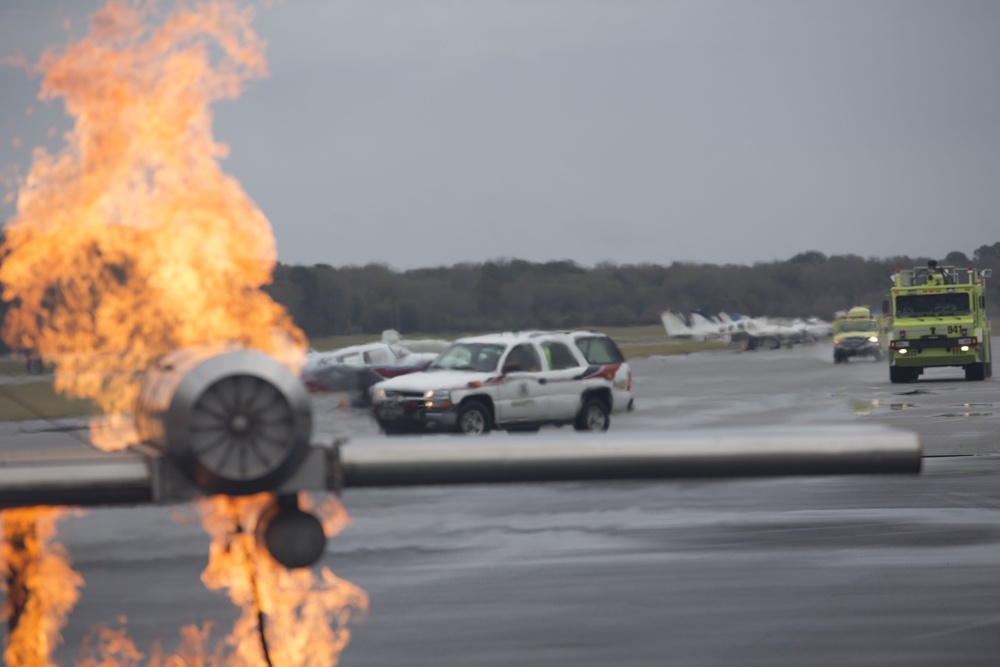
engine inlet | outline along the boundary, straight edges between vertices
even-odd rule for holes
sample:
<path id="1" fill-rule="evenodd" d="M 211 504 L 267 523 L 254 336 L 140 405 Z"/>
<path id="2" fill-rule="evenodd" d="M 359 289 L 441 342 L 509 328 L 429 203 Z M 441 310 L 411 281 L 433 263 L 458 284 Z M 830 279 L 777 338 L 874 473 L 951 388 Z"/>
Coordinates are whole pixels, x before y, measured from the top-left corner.
<path id="1" fill-rule="evenodd" d="M 189 480 L 208 493 L 249 494 L 271 490 L 295 472 L 308 453 L 311 434 L 311 411 L 308 396 L 300 380 L 276 360 L 261 352 L 239 349 L 224 350 L 184 350 L 165 356 L 148 372 L 141 389 L 135 418 L 143 441 L 172 459 Z"/>

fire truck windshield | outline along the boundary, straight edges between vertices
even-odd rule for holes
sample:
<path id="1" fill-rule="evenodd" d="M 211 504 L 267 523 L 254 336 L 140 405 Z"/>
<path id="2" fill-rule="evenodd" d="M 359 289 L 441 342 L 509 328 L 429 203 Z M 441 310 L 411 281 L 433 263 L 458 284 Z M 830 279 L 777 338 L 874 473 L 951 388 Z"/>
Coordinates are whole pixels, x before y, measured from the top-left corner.
<path id="1" fill-rule="evenodd" d="M 971 311 L 969 293 L 935 293 L 934 294 L 902 295 L 896 297 L 896 308 L 895 315 L 900 318 L 923 317 L 939 317 L 965 315 L 969 315 Z"/>

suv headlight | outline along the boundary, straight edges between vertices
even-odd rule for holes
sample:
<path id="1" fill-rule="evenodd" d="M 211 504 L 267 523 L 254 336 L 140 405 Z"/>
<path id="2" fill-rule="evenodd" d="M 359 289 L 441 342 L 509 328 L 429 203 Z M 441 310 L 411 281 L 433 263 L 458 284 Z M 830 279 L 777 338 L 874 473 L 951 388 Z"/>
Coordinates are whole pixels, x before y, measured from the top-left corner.
<path id="1" fill-rule="evenodd" d="M 867 340 L 872 343 L 877 343 L 879 340 L 877 336 L 870 336 Z"/>
<path id="2" fill-rule="evenodd" d="M 378 387 L 374 387 L 371 391 L 372 399 L 378 401 L 385 399 L 385 389 Z"/>
<path id="3" fill-rule="evenodd" d="M 438 389 L 440 390 L 427 390 L 424 394 L 424 399 L 443 400 L 450 400 L 450 390 Z"/>
<path id="4" fill-rule="evenodd" d="M 424 407 L 429 408 L 447 408 L 451 407 L 451 391 L 443 388 L 438 390 L 426 390 L 423 396 L 425 400 Z"/>

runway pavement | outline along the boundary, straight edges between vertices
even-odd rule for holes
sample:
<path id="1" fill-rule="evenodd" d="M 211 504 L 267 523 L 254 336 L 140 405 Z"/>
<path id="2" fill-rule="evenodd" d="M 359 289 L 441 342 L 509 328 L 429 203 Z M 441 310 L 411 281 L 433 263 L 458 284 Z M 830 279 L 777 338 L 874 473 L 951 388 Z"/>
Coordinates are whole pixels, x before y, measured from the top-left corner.
<path id="1" fill-rule="evenodd" d="M 829 343 L 810 347 L 742 353 L 722 352 L 634 360 L 636 412 L 614 419 L 611 431 L 859 423 L 878 423 L 919 432 L 928 457 L 921 475 L 558 484 L 347 491 L 342 499 L 354 522 L 330 543 L 324 564 L 369 592 L 370 613 L 352 624 L 353 636 L 341 658 L 341 665 L 610 665 L 996 665 L 1000 659 L 1000 448 L 997 437 L 997 381 L 965 382 L 958 370 L 929 373 L 930 381 L 907 385 L 890 385 L 886 365 L 863 361 L 834 366 Z M 124 615 L 140 649 L 161 638 L 169 649 L 182 625 L 212 620 L 225 629 L 234 615 L 227 601 L 200 586 L 208 541 L 196 524 L 174 522 L 171 508 L 99 509 L 65 523 L 60 536 L 87 582 L 57 657 L 69 664 L 87 629 Z M 379 437 L 368 415 L 327 398 L 316 402 L 319 436 L 349 435 L 360 442 Z M 4 426 L 4 442 L 16 441 L 15 430 L 39 425 Z M 55 430 L 24 437 L 54 439 L 72 436 Z M 493 434 L 487 438 L 531 437 Z"/>
<path id="2" fill-rule="evenodd" d="M 863 361 L 834 366 L 830 344 L 786 350 L 654 358 L 634 361 L 637 412 L 615 420 L 612 429 L 643 430 L 801 424 L 881 423 L 919 432 L 930 456 L 921 475 L 649 483 L 573 484 L 532 487 L 357 492 L 344 497 L 355 523 L 331 546 L 338 573 L 368 589 L 373 606 L 344 655 L 343 665 L 438 664 L 487 665 L 530 664 L 563 665 L 993 665 L 1000 661 L 1000 473 L 994 381 L 966 383 L 958 369 L 929 372 L 930 381 L 909 385 L 891 385 L 885 364 Z"/>

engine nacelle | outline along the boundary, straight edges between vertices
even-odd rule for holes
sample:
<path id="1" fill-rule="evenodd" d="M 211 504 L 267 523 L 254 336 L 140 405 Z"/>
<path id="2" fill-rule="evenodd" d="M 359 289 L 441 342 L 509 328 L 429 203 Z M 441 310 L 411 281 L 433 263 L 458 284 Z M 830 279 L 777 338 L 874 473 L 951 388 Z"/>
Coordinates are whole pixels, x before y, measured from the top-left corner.
<path id="1" fill-rule="evenodd" d="M 136 422 L 141 440 L 170 459 L 189 481 L 205 492 L 244 495 L 273 490 L 297 471 L 309 454 L 312 429 L 312 413 L 308 395 L 300 380 L 276 360 L 261 352 L 242 349 L 198 348 L 177 351 L 161 358 L 147 373 L 141 388 L 136 413 Z"/>

